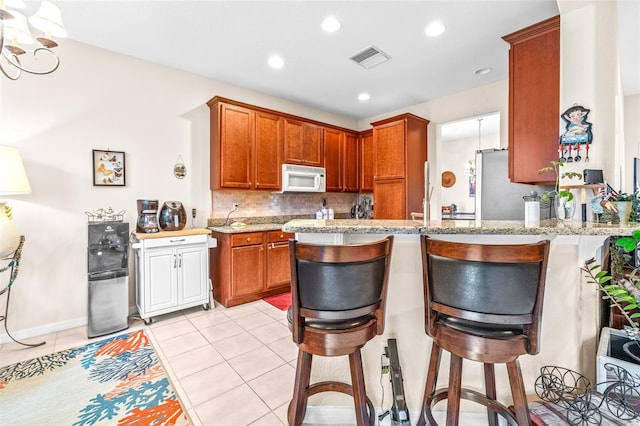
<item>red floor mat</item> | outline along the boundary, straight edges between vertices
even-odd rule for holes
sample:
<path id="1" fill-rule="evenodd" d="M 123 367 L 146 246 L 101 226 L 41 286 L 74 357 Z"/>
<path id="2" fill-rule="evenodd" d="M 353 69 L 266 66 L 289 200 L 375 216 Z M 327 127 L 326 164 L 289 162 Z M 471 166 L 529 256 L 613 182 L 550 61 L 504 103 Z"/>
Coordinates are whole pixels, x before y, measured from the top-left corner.
<path id="1" fill-rule="evenodd" d="M 291 304 L 291 292 L 287 292 L 263 298 L 264 301 L 283 311 L 288 309 Z"/>

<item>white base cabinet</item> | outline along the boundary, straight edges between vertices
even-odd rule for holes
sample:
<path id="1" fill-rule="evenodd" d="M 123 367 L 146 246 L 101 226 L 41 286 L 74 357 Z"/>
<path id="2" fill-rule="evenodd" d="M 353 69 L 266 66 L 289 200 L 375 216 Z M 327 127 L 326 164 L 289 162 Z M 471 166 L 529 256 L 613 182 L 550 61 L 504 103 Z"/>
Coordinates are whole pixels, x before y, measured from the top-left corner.
<path id="1" fill-rule="evenodd" d="M 205 233 L 197 235 L 178 235 L 170 237 L 140 239 L 132 245 L 135 250 L 136 305 L 140 315 L 146 324 L 151 323 L 151 317 L 195 306 L 202 305 L 205 310 L 210 308 L 211 290 L 208 277 L 208 237 Z"/>

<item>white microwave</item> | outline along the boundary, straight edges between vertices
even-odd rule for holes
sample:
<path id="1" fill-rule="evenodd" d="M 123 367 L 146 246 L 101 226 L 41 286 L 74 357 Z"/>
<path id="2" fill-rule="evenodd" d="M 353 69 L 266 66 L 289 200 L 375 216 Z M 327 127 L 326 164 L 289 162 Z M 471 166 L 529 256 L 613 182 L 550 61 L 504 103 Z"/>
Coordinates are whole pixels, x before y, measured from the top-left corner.
<path id="1" fill-rule="evenodd" d="M 283 164 L 282 167 L 282 193 L 295 192 L 317 192 L 322 193 L 326 191 L 326 172 L 324 167 L 317 167 Z"/>

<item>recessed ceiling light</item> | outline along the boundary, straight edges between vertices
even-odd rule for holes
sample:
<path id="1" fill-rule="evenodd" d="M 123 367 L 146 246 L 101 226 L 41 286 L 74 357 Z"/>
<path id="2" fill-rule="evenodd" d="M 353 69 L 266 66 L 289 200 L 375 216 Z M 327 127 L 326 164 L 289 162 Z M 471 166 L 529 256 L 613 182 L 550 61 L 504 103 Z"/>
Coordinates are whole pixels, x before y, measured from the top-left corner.
<path id="1" fill-rule="evenodd" d="M 282 57 L 278 55 L 273 55 L 268 59 L 268 63 L 271 68 L 278 69 L 282 68 L 284 65 L 284 61 Z"/>
<path id="2" fill-rule="evenodd" d="M 474 74 L 477 75 L 482 75 L 490 73 L 492 70 L 492 68 L 490 67 L 486 67 L 482 68 L 479 68 L 474 71 Z"/>
<path id="3" fill-rule="evenodd" d="M 435 21 L 430 24 L 429 24 L 425 30 L 425 34 L 430 37 L 435 37 L 440 35 L 444 32 L 446 28 L 442 23 L 438 21 Z"/>
<path id="4" fill-rule="evenodd" d="M 321 25 L 322 29 L 326 32 L 332 33 L 338 31 L 341 27 L 341 23 L 335 18 L 331 16 L 330 16 L 323 20 L 323 21 Z"/>
<path id="5" fill-rule="evenodd" d="M 366 101 L 370 99 L 370 95 L 367 93 L 360 93 L 358 96 L 358 100 L 362 101 Z"/>

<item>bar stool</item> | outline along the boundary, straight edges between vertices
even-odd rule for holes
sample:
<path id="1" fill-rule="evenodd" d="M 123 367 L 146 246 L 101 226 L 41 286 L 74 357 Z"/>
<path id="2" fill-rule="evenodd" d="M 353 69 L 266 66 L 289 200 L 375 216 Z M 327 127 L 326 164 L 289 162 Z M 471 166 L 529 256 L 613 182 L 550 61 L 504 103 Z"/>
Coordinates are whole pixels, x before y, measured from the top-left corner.
<path id="1" fill-rule="evenodd" d="M 393 235 L 372 244 L 354 245 L 320 245 L 301 243 L 295 240 L 290 240 L 292 304 L 287 314 L 293 340 L 299 348 L 293 396 L 288 408 L 288 420 L 290 425 L 301 426 L 306 410 L 308 397 L 321 392 L 329 391 L 345 393 L 354 397 L 357 425 L 373 424 L 375 417 L 373 407 L 366 394 L 360 349 L 372 338 L 383 333 L 388 276 L 393 240 Z M 311 363 L 313 355 L 330 357 L 348 355 L 351 375 L 351 384 L 334 381 L 326 381 L 310 384 Z"/>
<path id="2" fill-rule="evenodd" d="M 546 240 L 535 244 L 495 245 L 472 244 L 435 240 L 423 235 L 421 241 L 425 305 L 425 331 L 433 340 L 419 425 L 436 425 L 432 415 L 432 406 L 443 399 L 448 399 L 446 425 L 458 425 L 461 398 L 487 406 L 489 425 L 497 425 L 497 413 L 512 424 L 529 425 L 530 421 L 523 380 L 518 357 L 525 354 L 533 355 L 539 353 L 540 325 L 550 241 Z M 478 361 L 484 363 L 485 394 L 462 387 L 462 359 Z M 494 363 L 506 363 L 515 412 L 515 417 L 507 407 L 496 400 Z M 450 353 L 449 388 L 436 389 L 436 383 L 443 348 Z"/>

